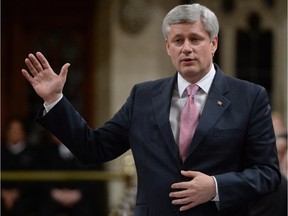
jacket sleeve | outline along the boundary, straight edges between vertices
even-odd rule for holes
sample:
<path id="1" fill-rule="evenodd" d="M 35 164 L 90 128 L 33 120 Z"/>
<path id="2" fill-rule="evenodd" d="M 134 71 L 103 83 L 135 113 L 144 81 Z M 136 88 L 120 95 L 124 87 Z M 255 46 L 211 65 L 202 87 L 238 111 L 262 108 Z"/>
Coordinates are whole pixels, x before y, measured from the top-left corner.
<path id="1" fill-rule="evenodd" d="M 266 194 L 276 190 L 280 182 L 280 174 L 278 164 L 277 152 L 275 142 L 275 138 L 271 115 L 271 108 L 269 104 L 268 96 L 264 88 L 260 87 L 257 96 L 255 97 L 252 109 L 250 112 L 250 118 L 244 151 L 245 151 L 243 160 L 244 168 L 241 172 L 232 172 L 220 174 L 215 176 L 217 180 L 220 200 L 219 204 L 221 209 L 229 208 L 234 206 L 238 206 L 247 201 L 247 197 L 252 199 L 260 195 Z"/>
<path id="2" fill-rule="evenodd" d="M 92 163 L 105 162 L 116 158 L 125 152 L 130 148 L 128 132 L 129 128 L 130 108 L 132 103 L 130 97 L 120 110 L 116 113 L 114 117 L 102 126 L 96 129 L 90 128 L 86 122 L 64 96 L 48 113 L 43 116 L 43 108 L 35 119 L 45 128 L 53 134 L 66 145 L 75 156 L 83 163 Z"/>

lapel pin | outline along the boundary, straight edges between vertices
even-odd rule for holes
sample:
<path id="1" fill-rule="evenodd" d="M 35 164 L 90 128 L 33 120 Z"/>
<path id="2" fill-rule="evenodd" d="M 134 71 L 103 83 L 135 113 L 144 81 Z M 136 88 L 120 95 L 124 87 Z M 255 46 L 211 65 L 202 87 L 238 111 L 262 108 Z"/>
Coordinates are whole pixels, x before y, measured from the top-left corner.
<path id="1" fill-rule="evenodd" d="M 219 101 L 217 101 L 217 106 L 222 106 L 223 105 L 222 101 L 217 100 Z"/>

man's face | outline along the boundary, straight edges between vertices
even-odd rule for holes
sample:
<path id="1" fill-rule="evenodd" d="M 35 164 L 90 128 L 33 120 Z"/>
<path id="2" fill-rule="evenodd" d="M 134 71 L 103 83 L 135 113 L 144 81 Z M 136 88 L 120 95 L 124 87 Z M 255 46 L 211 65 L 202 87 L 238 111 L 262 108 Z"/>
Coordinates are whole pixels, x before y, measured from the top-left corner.
<path id="1" fill-rule="evenodd" d="M 16 120 L 16 121 L 11 122 L 8 129 L 7 134 L 7 138 L 8 144 L 9 144 L 13 145 L 18 143 L 24 141 L 25 137 L 25 133 L 23 127 L 23 126 L 20 122 Z"/>
<path id="2" fill-rule="evenodd" d="M 166 46 L 167 52 L 171 59 L 174 66 L 179 72 L 187 81 L 191 83 L 195 83 L 205 76 L 209 71 L 211 69 L 213 56 L 217 48 L 218 38 L 216 37 L 210 42 L 210 37 L 207 31 L 205 30 L 201 20 L 191 23 L 176 24 L 170 25 L 171 30 L 168 35 L 166 42 Z"/>

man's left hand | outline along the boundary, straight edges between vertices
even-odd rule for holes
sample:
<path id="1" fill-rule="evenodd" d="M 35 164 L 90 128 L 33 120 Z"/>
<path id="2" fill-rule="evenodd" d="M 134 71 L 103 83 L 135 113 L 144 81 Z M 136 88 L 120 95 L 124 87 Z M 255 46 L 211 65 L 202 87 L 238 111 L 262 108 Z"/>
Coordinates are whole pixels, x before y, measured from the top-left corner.
<path id="1" fill-rule="evenodd" d="M 212 176 L 209 176 L 203 173 L 195 171 L 181 171 L 181 174 L 185 177 L 191 179 L 190 181 L 180 182 L 172 184 L 171 188 L 178 191 L 170 192 L 169 196 L 173 199 L 172 204 L 179 205 L 183 205 L 180 207 L 180 211 L 184 211 L 192 208 L 198 205 L 209 201 L 213 199 L 216 195 L 216 188 L 214 180 Z"/>

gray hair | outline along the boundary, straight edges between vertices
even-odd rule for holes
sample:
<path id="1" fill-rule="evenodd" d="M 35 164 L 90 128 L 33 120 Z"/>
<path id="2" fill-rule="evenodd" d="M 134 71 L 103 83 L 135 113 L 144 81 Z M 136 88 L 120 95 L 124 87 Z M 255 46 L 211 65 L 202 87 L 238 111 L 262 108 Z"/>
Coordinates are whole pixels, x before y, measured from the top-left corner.
<path id="1" fill-rule="evenodd" d="M 163 21 L 162 27 L 162 31 L 165 39 L 167 39 L 170 31 L 171 30 L 170 25 L 184 23 L 193 23 L 199 20 L 201 20 L 204 26 L 204 29 L 208 32 L 210 36 L 210 40 L 212 41 L 214 37 L 218 35 L 219 29 L 219 25 L 218 20 L 215 14 L 209 9 L 208 8 L 197 3 L 193 3 L 195 4 L 191 4 L 179 5 L 172 9 L 166 16 Z"/>

